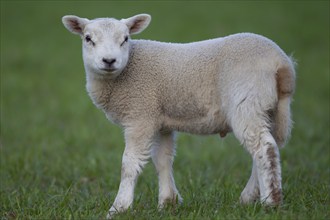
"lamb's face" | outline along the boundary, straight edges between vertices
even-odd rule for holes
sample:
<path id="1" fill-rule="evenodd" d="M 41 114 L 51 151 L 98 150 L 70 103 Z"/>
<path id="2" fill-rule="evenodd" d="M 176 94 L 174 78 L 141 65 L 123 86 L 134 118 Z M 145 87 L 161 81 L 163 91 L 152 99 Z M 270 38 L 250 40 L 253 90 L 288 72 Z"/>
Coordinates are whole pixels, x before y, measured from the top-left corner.
<path id="1" fill-rule="evenodd" d="M 151 18 L 149 15 L 141 14 L 130 18 L 119 20 L 108 18 L 102 18 L 91 20 L 74 16 L 64 16 L 62 19 L 64 26 L 70 31 L 75 34 L 79 34 L 81 36 L 83 43 L 83 57 L 86 73 L 95 76 L 100 77 L 104 76 L 114 78 L 120 74 L 128 63 L 129 51 L 130 35 L 133 34 L 139 33 L 145 29 L 150 22 Z"/>
<path id="2" fill-rule="evenodd" d="M 99 19 L 92 21 L 86 25 L 83 31 L 82 37 L 83 45 L 83 55 L 84 63 L 86 71 L 95 74 L 101 75 L 105 75 L 115 77 L 120 74 L 127 64 L 129 52 L 129 30 L 126 24 L 120 21 L 113 19 Z"/>

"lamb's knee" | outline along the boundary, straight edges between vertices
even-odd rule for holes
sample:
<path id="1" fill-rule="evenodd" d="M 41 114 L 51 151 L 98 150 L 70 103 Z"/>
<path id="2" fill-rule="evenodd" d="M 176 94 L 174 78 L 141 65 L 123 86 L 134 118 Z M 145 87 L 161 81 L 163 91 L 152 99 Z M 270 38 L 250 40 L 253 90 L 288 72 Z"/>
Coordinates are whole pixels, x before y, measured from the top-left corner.
<path id="1" fill-rule="evenodd" d="M 122 179 L 127 178 L 134 177 L 138 175 L 142 172 L 142 169 L 146 162 L 138 158 L 134 157 L 129 157 L 124 155 L 123 157 L 121 171 L 121 175 Z"/>

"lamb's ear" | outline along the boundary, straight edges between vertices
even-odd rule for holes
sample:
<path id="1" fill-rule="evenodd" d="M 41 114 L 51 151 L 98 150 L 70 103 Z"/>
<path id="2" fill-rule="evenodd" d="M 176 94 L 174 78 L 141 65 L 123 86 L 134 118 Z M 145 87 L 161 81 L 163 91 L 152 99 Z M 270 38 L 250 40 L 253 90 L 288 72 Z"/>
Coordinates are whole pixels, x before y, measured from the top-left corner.
<path id="1" fill-rule="evenodd" d="M 71 32 L 75 34 L 82 35 L 85 26 L 89 21 L 89 20 L 85 18 L 81 18 L 73 15 L 68 15 L 63 17 L 62 16 L 62 21 L 65 27 Z"/>
<path id="2" fill-rule="evenodd" d="M 143 31 L 149 24 L 151 20 L 151 16 L 147 14 L 141 14 L 125 19 L 120 20 L 125 23 L 129 29 L 129 33 L 132 34 L 137 34 Z"/>

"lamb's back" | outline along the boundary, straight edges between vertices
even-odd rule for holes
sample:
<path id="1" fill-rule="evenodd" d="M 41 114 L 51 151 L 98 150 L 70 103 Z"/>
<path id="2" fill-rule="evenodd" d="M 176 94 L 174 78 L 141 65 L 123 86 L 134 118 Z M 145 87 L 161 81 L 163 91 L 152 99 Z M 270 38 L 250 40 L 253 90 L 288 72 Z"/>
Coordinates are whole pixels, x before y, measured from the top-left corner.
<path id="1" fill-rule="evenodd" d="M 220 123 L 224 123 L 225 113 L 222 103 L 228 103 L 228 100 L 223 100 L 227 95 L 223 96 L 223 88 L 228 88 L 234 79 L 242 76 L 236 75 L 235 69 L 255 68 L 256 63 L 268 56 L 275 56 L 272 54 L 280 54 L 281 50 L 271 41 L 261 36 L 253 34 L 237 34 L 231 36 L 203 41 L 184 44 L 174 43 L 167 43 L 145 40 L 132 40 L 129 62 L 121 77 L 122 81 L 121 93 L 125 94 L 126 102 L 130 103 L 127 109 L 133 109 L 136 114 L 133 118 L 140 114 L 148 115 L 148 117 L 164 117 L 170 120 L 175 120 L 174 124 L 183 123 L 182 120 L 187 121 L 196 120 L 196 123 L 202 122 L 206 123 L 205 118 L 216 118 Z"/>

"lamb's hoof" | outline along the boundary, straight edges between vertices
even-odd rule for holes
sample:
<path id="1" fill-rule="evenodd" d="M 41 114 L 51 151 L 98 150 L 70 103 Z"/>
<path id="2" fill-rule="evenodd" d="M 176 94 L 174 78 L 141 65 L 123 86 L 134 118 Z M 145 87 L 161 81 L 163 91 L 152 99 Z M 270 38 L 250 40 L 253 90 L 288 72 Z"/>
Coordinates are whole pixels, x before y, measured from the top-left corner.
<path id="1" fill-rule="evenodd" d="M 179 195 L 181 194 L 177 194 L 173 197 L 172 197 L 164 199 L 161 200 L 158 205 L 158 209 L 161 210 L 168 206 L 174 206 L 181 205 L 183 202 L 183 198 Z"/>
<path id="2" fill-rule="evenodd" d="M 244 205 L 252 204 L 258 201 L 259 197 L 259 195 L 252 195 L 244 194 L 242 193 L 240 197 L 240 202 L 243 206 Z"/>
<path id="3" fill-rule="evenodd" d="M 111 212 L 109 211 L 106 217 L 106 219 L 111 220 L 109 219 L 113 219 L 113 218 L 116 213 L 117 212 Z"/>
<path id="4" fill-rule="evenodd" d="M 274 196 L 270 196 L 266 198 L 261 200 L 262 205 L 268 207 L 277 207 L 281 206 L 283 201 L 282 198 L 282 194 L 278 194 Z"/>
<path id="5" fill-rule="evenodd" d="M 282 192 L 281 188 L 276 188 L 278 189 L 274 189 L 267 195 L 265 195 L 261 196 L 260 200 L 263 206 L 272 207 L 277 207 L 281 205 L 282 205 L 283 199 Z"/>
<path id="6" fill-rule="evenodd" d="M 111 219 L 112 219 L 114 214 L 113 213 L 109 213 L 111 212 L 109 211 L 106 217 L 106 219 L 110 220 Z"/>
<path id="7" fill-rule="evenodd" d="M 108 212 L 107 217 L 106 215 L 106 219 L 113 219 L 113 218 L 115 215 L 116 213 L 117 215 L 118 211 L 115 207 L 112 206 Z"/>

